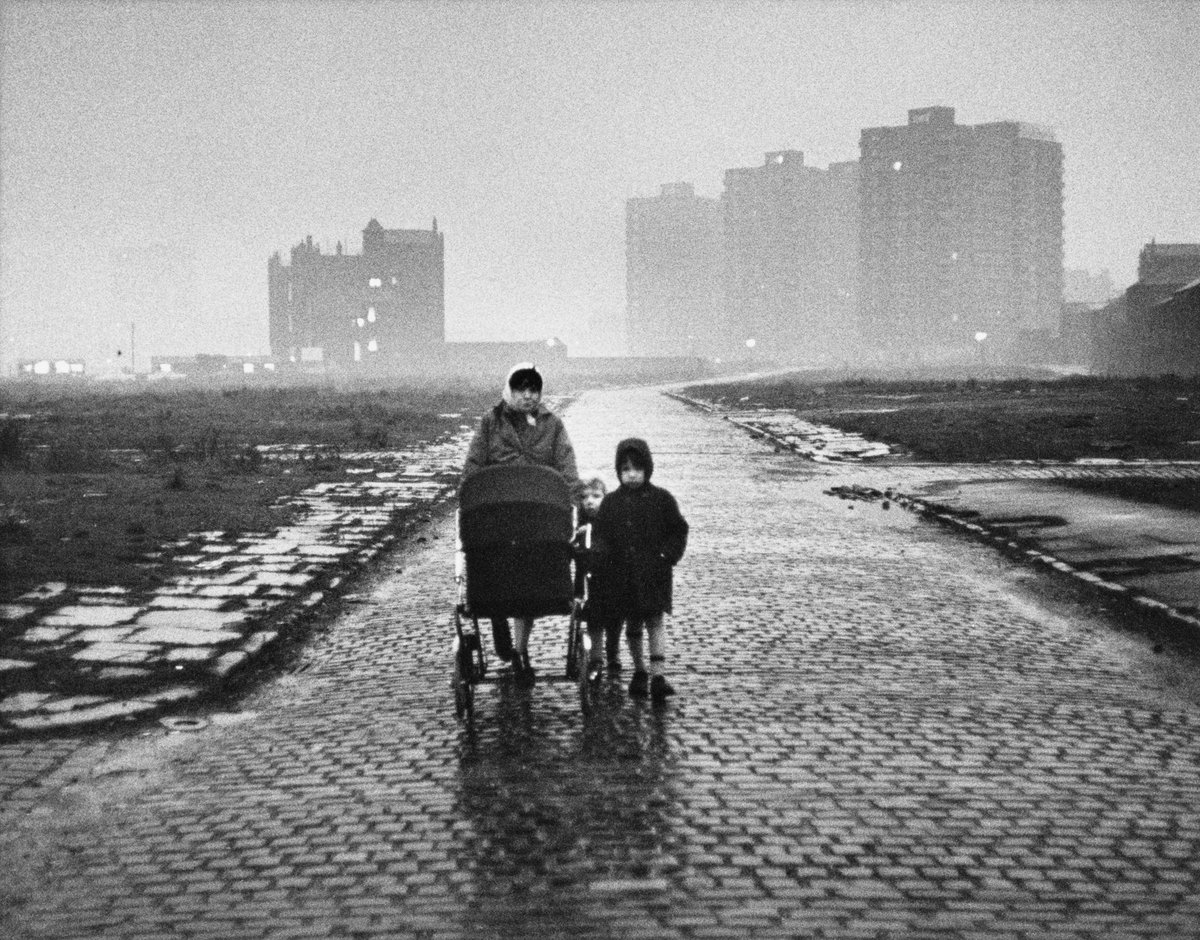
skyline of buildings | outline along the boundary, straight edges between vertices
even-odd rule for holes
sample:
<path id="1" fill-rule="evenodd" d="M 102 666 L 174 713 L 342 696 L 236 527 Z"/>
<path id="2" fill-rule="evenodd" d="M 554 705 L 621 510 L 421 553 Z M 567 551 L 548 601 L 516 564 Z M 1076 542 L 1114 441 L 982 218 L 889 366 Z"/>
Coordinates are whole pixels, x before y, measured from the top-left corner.
<path id="1" fill-rule="evenodd" d="M 894 362 L 947 360 L 984 353 L 1017 363 L 1059 336 L 1068 292 L 1111 293 L 1111 279 L 1063 270 L 1063 152 L 1052 131 L 1014 120 L 958 125 L 952 106 L 909 109 L 907 124 L 862 129 L 859 160 L 808 167 L 803 150 L 768 151 L 761 165 L 727 169 L 720 197 L 698 196 L 691 182 L 662 183 L 658 196 L 626 199 L 626 354 L 634 356 L 696 356 L 786 362 L 842 361 L 863 353 Z M 431 229 L 386 229 L 373 217 L 362 233 L 362 254 L 324 253 L 310 236 L 293 247 L 287 264 L 277 250 L 268 260 L 268 331 L 272 355 L 284 365 L 404 371 L 467 352 L 469 344 L 446 342 L 444 239 L 434 218 Z M 177 277 L 171 294 L 151 295 L 137 286 L 154 273 L 127 269 L 130 252 L 121 252 L 112 290 L 129 306 L 186 309 L 190 292 Z M 1166 245 L 1153 256 L 1160 269 L 1187 245 Z M 1138 283 L 1154 280 L 1143 250 Z M 1180 279 L 1163 274 L 1163 282 L 1178 287 Z"/>
<path id="2" fill-rule="evenodd" d="M 801 150 L 769 151 L 761 166 L 726 170 L 724 190 L 717 201 L 695 196 L 689 183 L 668 184 L 659 198 L 627 200 L 627 330 L 632 354 L 660 350 L 674 338 L 677 348 L 690 348 L 684 337 L 708 334 L 727 357 L 743 354 L 749 346 L 760 359 L 812 362 L 867 354 L 898 361 L 971 357 L 986 338 L 993 355 L 1016 357 L 1046 343 L 1059 329 L 1063 296 L 1063 150 L 1050 131 L 1010 120 L 970 126 L 955 124 L 953 107 L 910 109 L 906 125 L 863 129 L 860 160 L 834 163 L 825 169 L 805 165 Z M 695 259 L 712 255 L 687 241 L 697 230 L 697 211 L 716 202 L 720 205 L 721 297 L 713 304 L 696 301 L 696 285 L 705 281 Z M 716 238 L 715 211 L 700 237 L 707 246 Z"/>
<path id="3" fill-rule="evenodd" d="M 991 346 L 1011 350 L 1031 336 L 1049 336 L 1058 329 L 1063 299 L 1063 149 L 1049 130 L 1013 120 L 960 126 L 950 106 L 909 109 L 907 125 L 863 129 L 860 142 L 861 220 L 859 298 L 860 326 L 870 349 L 901 356 L 958 352 L 986 339 Z"/>

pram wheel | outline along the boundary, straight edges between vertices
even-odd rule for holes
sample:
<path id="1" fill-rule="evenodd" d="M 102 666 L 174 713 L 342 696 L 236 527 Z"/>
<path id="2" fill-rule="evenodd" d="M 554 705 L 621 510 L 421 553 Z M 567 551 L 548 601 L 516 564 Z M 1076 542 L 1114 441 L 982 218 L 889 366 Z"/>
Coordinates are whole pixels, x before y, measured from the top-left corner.
<path id="1" fill-rule="evenodd" d="M 567 642 L 567 648 L 564 675 L 569 680 L 576 680 L 579 675 L 579 652 L 582 632 L 578 610 L 574 609 L 568 623 Z"/>
<path id="2" fill-rule="evenodd" d="M 474 632 L 463 632 L 461 615 L 456 612 L 456 630 L 452 653 L 453 662 L 451 683 L 455 701 L 456 716 L 460 719 L 469 718 L 473 713 L 475 684 L 481 680 L 486 670 L 486 666 L 477 626 Z"/>
<path id="3" fill-rule="evenodd" d="M 580 699 L 581 709 L 585 717 L 591 715 L 595 708 L 600 694 L 600 682 L 591 672 L 591 643 L 580 605 L 576 604 L 570 619 L 570 636 L 568 666 L 568 676 L 577 682 Z"/>

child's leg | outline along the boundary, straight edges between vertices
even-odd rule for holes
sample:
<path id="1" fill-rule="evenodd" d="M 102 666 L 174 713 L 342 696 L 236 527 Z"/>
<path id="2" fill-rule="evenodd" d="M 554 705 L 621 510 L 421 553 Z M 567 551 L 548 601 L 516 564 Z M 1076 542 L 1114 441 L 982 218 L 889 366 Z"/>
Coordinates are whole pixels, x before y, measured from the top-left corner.
<path id="1" fill-rule="evenodd" d="M 534 677 L 534 672 L 530 664 L 527 650 L 529 638 L 534 622 L 533 618 L 514 617 L 512 623 L 513 645 L 513 665 L 518 677 L 530 683 Z"/>
<path id="2" fill-rule="evenodd" d="M 626 636 L 630 651 L 634 669 L 633 675 L 629 687 L 629 695 L 636 697 L 644 697 L 649 694 L 649 678 L 646 668 L 644 645 L 644 621 L 640 618 L 630 618 L 627 625 Z"/>
<path id="3" fill-rule="evenodd" d="M 667 681 L 665 676 L 666 648 L 665 628 L 662 613 L 646 619 L 646 627 L 648 635 L 650 654 L 650 695 L 656 701 L 662 701 L 676 691 Z"/>
<path id="4" fill-rule="evenodd" d="M 606 624 L 601 618 L 591 617 L 587 622 L 587 632 L 590 643 L 589 658 L 589 666 L 599 666 L 603 659 L 603 649 L 602 645 L 604 641 Z"/>
<path id="5" fill-rule="evenodd" d="M 530 633 L 532 628 L 533 622 L 532 618 L 514 617 L 512 620 L 512 647 L 515 653 L 527 653 L 527 647 Z"/>
<path id="6" fill-rule="evenodd" d="M 494 646 L 497 657 L 502 661 L 506 662 L 512 659 L 513 649 L 511 631 L 507 618 L 491 618 Z"/>
<path id="7" fill-rule="evenodd" d="M 644 621 L 639 618 L 631 618 L 627 621 L 626 632 L 626 637 L 635 672 L 646 672 L 644 645 Z"/>
<path id="8" fill-rule="evenodd" d="M 664 673 L 666 654 L 665 633 L 662 613 L 645 618 L 644 624 L 648 637 L 650 668 L 651 675 L 660 675 Z"/>
<path id="9" fill-rule="evenodd" d="M 608 620 L 605 626 L 605 645 L 607 660 L 610 670 L 615 671 L 620 670 L 620 654 L 621 620 Z"/>

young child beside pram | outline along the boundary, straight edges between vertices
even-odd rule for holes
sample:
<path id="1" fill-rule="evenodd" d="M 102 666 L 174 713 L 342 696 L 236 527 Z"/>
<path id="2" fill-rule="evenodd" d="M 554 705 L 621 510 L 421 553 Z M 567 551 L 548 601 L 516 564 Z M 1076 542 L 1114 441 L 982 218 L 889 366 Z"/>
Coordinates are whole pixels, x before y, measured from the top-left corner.
<path id="1" fill-rule="evenodd" d="M 655 467 L 649 446 L 643 439 L 629 438 L 618 443 L 615 460 L 620 487 L 604 497 L 593 525 L 595 552 L 589 607 L 601 624 L 614 621 L 627 624 L 627 637 L 635 670 L 629 688 L 629 695 L 663 701 L 675 691 L 665 677 L 666 643 L 663 615 L 672 611 L 673 569 L 686 551 L 689 527 L 671 493 L 650 482 Z M 647 673 L 642 637 L 649 635 L 649 669 Z"/>
<path id="2" fill-rule="evenodd" d="M 594 476 L 579 483 L 575 495 L 579 513 L 578 526 L 572 544 L 575 560 L 575 598 L 584 598 L 589 596 L 588 581 L 601 550 L 593 526 L 600 506 L 607 493 L 607 486 L 600 476 Z M 620 639 L 622 622 L 618 618 L 604 617 L 585 604 L 583 615 L 587 626 L 590 643 L 589 678 L 598 678 L 601 665 L 607 660 L 607 668 L 610 675 L 620 672 Z"/>

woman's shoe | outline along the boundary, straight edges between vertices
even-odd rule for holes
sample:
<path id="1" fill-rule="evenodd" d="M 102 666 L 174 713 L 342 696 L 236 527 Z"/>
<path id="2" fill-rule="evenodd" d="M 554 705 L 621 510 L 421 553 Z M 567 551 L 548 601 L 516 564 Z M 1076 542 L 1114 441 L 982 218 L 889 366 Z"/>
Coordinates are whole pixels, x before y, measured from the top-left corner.
<path id="1" fill-rule="evenodd" d="M 633 675 L 629 687 L 629 693 L 631 697 L 645 698 L 649 693 L 649 677 L 647 672 L 643 670 L 636 670 Z"/>
<path id="2" fill-rule="evenodd" d="M 650 696 L 654 702 L 664 702 L 668 696 L 675 695 L 675 689 L 671 686 L 663 675 L 654 675 L 650 682 Z"/>
<path id="3" fill-rule="evenodd" d="M 527 652 L 514 652 L 512 660 L 514 675 L 517 681 L 521 684 L 527 686 L 532 686 L 536 681 L 536 673 L 532 666 Z"/>

